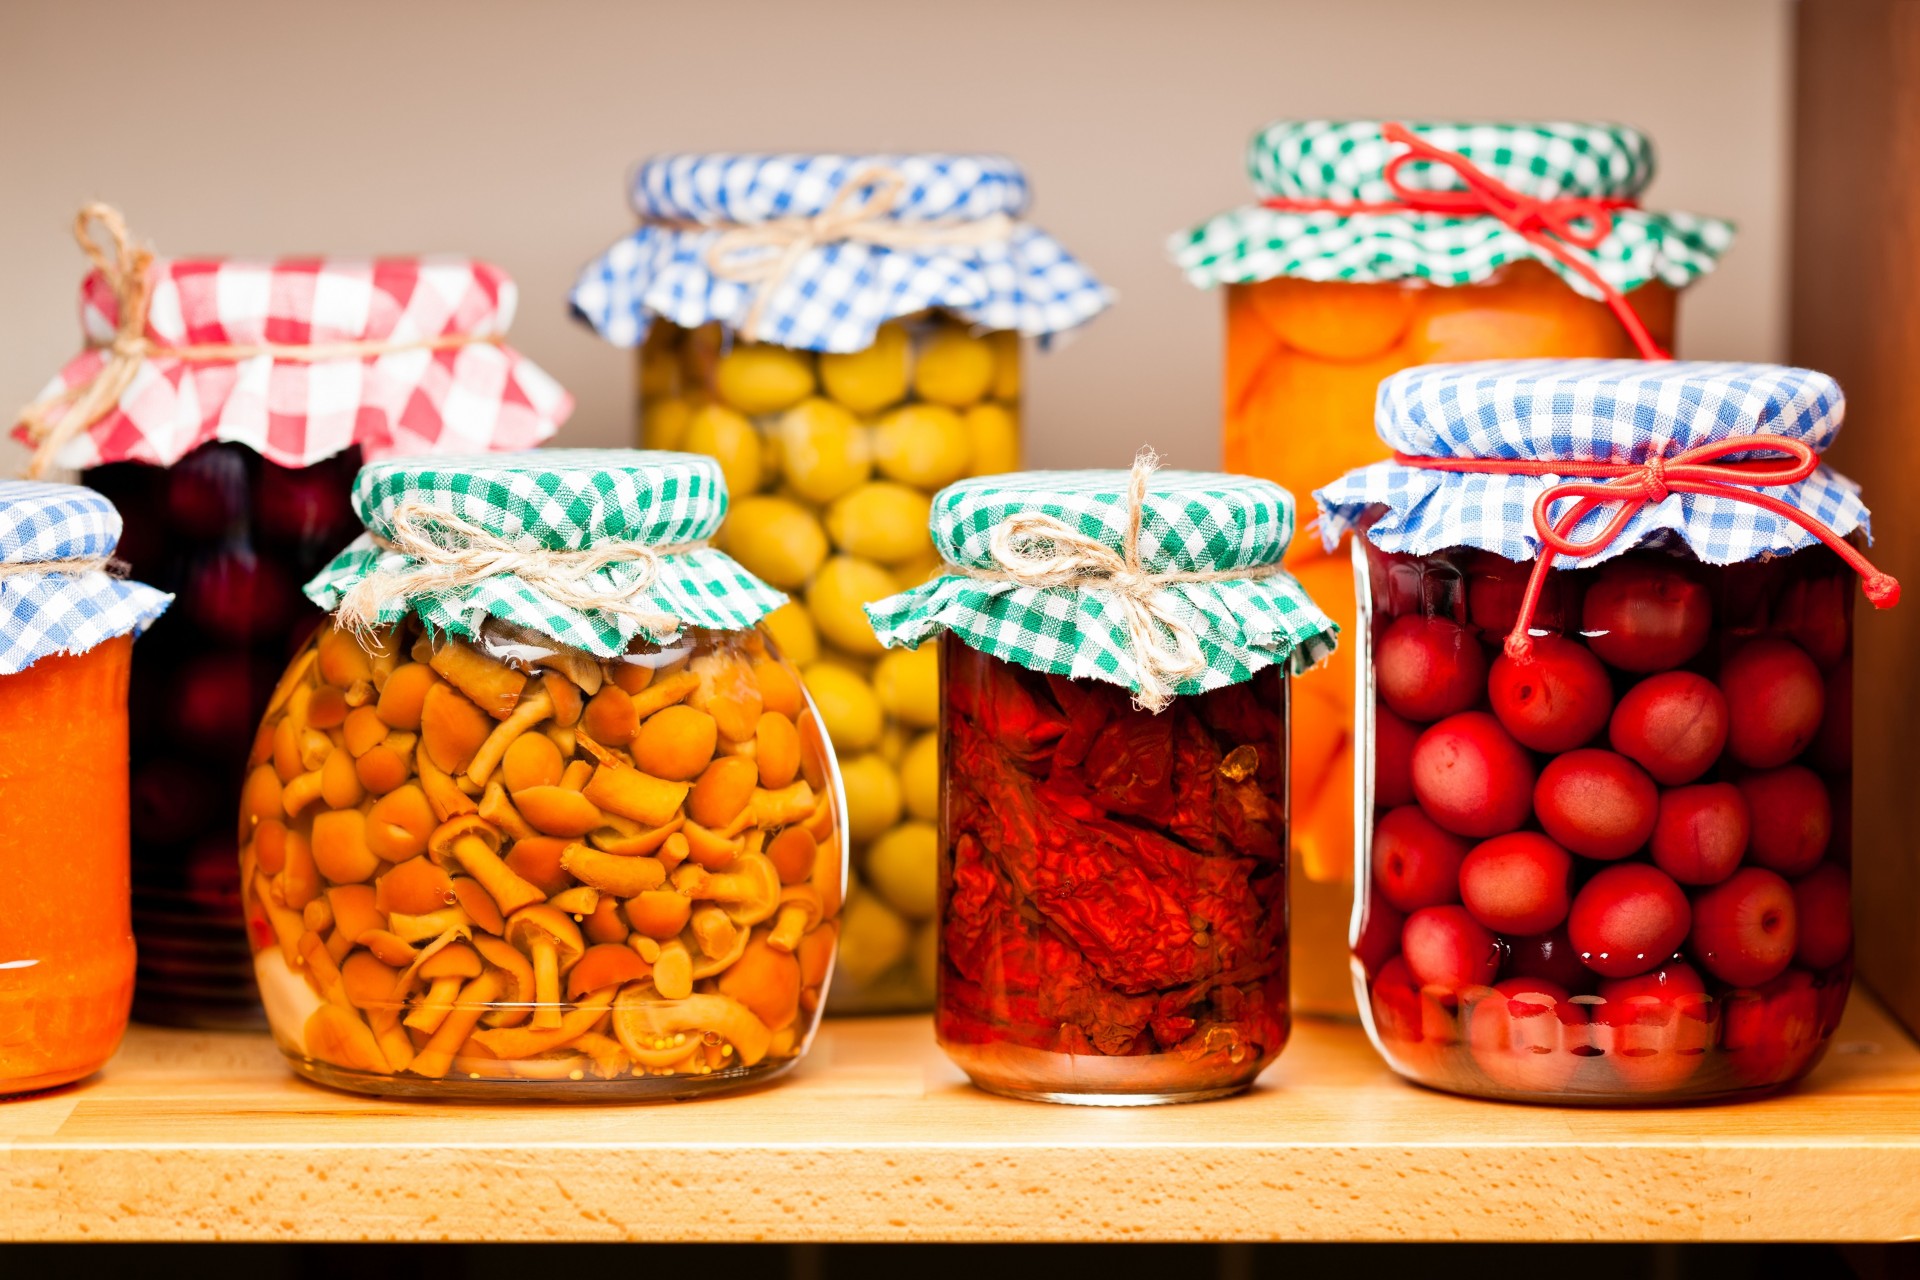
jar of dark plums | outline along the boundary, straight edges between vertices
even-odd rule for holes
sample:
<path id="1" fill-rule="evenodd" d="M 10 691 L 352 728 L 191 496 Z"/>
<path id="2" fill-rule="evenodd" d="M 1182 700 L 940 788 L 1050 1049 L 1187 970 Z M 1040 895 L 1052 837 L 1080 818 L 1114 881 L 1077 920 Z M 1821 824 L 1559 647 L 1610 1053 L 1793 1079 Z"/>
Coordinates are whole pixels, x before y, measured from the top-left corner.
<path id="1" fill-rule="evenodd" d="M 1330 653 L 1336 629 L 1279 563 L 1292 530 L 1291 498 L 1270 481 L 1189 473 L 1155 474 L 1148 454 L 1129 472 L 1028 473 L 960 481 L 935 496 L 931 529 L 947 570 L 932 582 L 868 608 L 882 644 L 915 646 L 938 637 L 942 683 L 936 1031 L 943 1048 L 982 1089 L 1012 1096 L 1068 1103 L 1138 1105 L 1214 1098 L 1246 1088 L 1283 1048 L 1290 1025 L 1287 985 L 1287 677 Z"/>
<path id="2" fill-rule="evenodd" d="M 1356 807 L 1371 818 L 1357 843 L 1360 896 L 1351 934 L 1358 1001 L 1373 1042 L 1397 1072 L 1429 1086 L 1480 1096 L 1565 1103 L 1630 1104 L 1760 1094 L 1811 1071 L 1839 1021 L 1852 975 L 1848 829 L 1853 578 L 1881 608 L 1897 601 L 1898 586 L 1861 557 L 1868 516 L 1854 485 L 1819 464 L 1842 419 L 1843 396 L 1825 374 L 1774 366 L 1683 362 L 1530 361 L 1416 368 L 1383 382 L 1377 424 L 1395 459 L 1353 472 L 1319 494 L 1328 535 L 1358 528 L 1363 760 Z"/>
<path id="3" fill-rule="evenodd" d="M 80 291 L 87 348 L 66 365 L 15 432 L 36 450 L 32 469 L 73 468 L 120 510 L 125 525 L 119 552 L 138 578 L 175 594 L 178 604 L 134 651 L 131 690 L 133 918 L 139 953 L 134 1017 L 202 1028 L 261 1024 L 244 930 L 233 821 L 242 766 L 278 673 L 323 618 L 298 588 L 360 530 L 347 496 L 361 461 L 391 456 L 529 447 L 549 437 L 572 406 L 564 390 L 502 343 L 517 300 L 513 281 L 487 263 L 450 259 L 169 259 L 138 247 L 113 209 L 89 205 L 76 220 L 76 233 L 93 266 Z"/>

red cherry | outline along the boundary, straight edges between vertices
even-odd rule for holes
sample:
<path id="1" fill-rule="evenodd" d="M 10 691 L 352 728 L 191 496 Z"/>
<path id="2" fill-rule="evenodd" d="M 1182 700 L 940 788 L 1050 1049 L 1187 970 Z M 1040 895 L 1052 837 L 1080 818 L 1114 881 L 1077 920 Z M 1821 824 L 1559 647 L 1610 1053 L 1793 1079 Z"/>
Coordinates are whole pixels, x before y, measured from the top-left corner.
<path id="1" fill-rule="evenodd" d="M 294 601 L 293 589 L 279 568 L 250 549 L 235 546 L 203 559 L 193 570 L 184 593 L 184 603 L 196 623 L 209 634 L 227 639 L 244 640 L 270 635 L 281 629 Z"/>
<path id="2" fill-rule="evenodd" d="M 1625 693 L 1612 713 L 1608 737 L 1614 749 L 1642 766 L 1662 785 L 1673 786 L 1691 782 L 1705 773 L 1719 757 L 1728 735 L 1728 708 L 1720 689 L 1702 675 L 1675 671 L 1648 676 Z"/>
<path id="3" fill-rule="evenodd" d="M 1358 957 L 1368 973 L 1377 975 L 1387 961 L 1397 955 L 1405 919 L 1404 915 L 1376 895 L 1366 903 L 1360 933 L 1352 948 L 1354 956 Z"/>
<path id="4" fill-rule="evenodd" d="M 1458 872 L 1470 846 L 1468 841 L 1439 827 L 1418 806 L 1408 805 L 1387 812 L 1376 822 L 1371 849 L 1372 878 L 1382 897 L 1399 911 L 1406 912 L 1458 901 Z"/>
<path id="5" fill-rule="evenodd" d="M 1532 562 L 1516 563 L 1489 551 L 1473 551 L 1465 565 L 1469 622 L 1488 640 L 1498 643 L 1513 630 L 1533 568 Z M 1548 631 L 1566 631 L 1578 616 L 1580 574 L 1558 570 L 1548 574 L 1532 619 L 1533 627 Z"/>
<path id="6" fill-rule="evenodd" d="M 1735 991 L 1723 996 L 1723 1047 L 1726 1061 L 1737 1079 L 1751 1087 L 1768 1087 L 1788 1082 L 1809 1069 L 1824 1040 L 1821 1006 L 1824 990 L 1806 970 L 1789 969 L 1756 991 Z"/>
<path id="7" fill-rule="evenodd" d="M 1826 670 L 1843 659 L 1848 649 L 1852 579 L 1830 574 L 1795 580 L 1782 595 L 1777 612 L 1785 634 L 1806 651 L 1819 667 Z"/>
<path id="8" fill-rule="evenodd" d="M 1537 1094 L 1562 1092 L 1581 1068 L 1581 1059 L 1569 1051 L 1564 1028 L 1569 1021 L 1584 1020 L 1578 1007 L 1567 1003 L 1568 992 L 1555 984 L 1532 978 L 1507 978 L 1494 984 L 1493 993 L 1475 1001 L 1469 1019 L 1468 1040 L 1475 1063 L 1496 1086 L 1517 1093 Z"/>
<path id="9" fill-rule="evenodd" d="M 1502 959 L 1499 941 L 1458 905 L 1426 907 L 1410 914 L 1402 932 L 1402 954 L 1418 983 L 1455 993 L 1466 987 L 1493 983 Z"/>
<path id="10" fill-rule="evenodd" d="M 1411 764 L 1413 789 L 1420 806 L 1444 829 L 1466 836 L 1486 838 L 1520 828 L 1531 814 L 1534 771 L 1532 759 L 1489 713 L 1467 711 L 1444 720 L 1426 730 L 1415 743 Z"/>
<path id="11" fill-rule="evenodd" d="M 1820 862 L 1831 842 L 1833 826 L 1833 806 L 1826 786 L 1814 772 L 1796 764 L 1742 777 L 1737 785 L 1753 818 L 1750 861 L 1789 877 L 1805 874 Z"/>
<path id="12" fill-rule="evenodd" d="M 1661 671 L 1680 666 L 1700 652 L 1708 640 L 1713 612 L 1707 588 L 1676 566 L 1642 559 L 1621 559 L 1604 565 L 1583 600 L 1582 631 L 1594 652 L 1609 665 L 1629 673 Z"/>
<path id="13" fill-rule="evenodd" d="M 1459 868 L 1459 896 L 1475 920 L 1497 933 L 1512 935 L 1542 934 L 1564 922 L 1570 906 L 1573 860 L 1561 847 L 1538 833 L 1522 831 L 1499 836 L 1474 847 Z"/>
<path id="14" fill-rule="evenodd" d="M 1828 670 L 1824 679 L 1824 710 L 1820 725 L 1808 750 L 1808 758 L 1817 767 L 1829 773 L 1842 773 L 1851 769 L 1853 755 L 1852 738 L 1852 658 L 1847 656 Z"/>
<path id="15" fill-rule="evenodd" d="M 1667 962 L 1687 937 L 1691 916 L 1686 896 L 1671 878 L 1653 866 L 1637 862 L 1608 866 L 1581 887 L 1571 906 L 1568 921 L 1569 937 L 1586 966 L 1604 977 L 1621 978 L 1638 975 Z"/>
<path id="16" fill-rule="evenodd" d="M 259 709 L 255 704 L 252 665 L 246 655 L 212 650 L 190 658 L 175 671 L 171 723 L 185 742 L 238 757 L 252 739 Z"/>
<path id="17" fill-rule="evenodd" d="M 1403 616 L 1390 625 L 1377 644 L 1374 660 L 1377 693 L 1395 713 L 1415 722 L 1431 722 L 1471 707 L 1479 698 L 1486 674 L 1486 659 L 1481 643 L 1462 627 L 1444 618 Z"/>
<path id="18" fill-rule="evenodd" d="M 1733 873 L 1748 848 L 1751 827 L 1748 806 L 1739 788 L 1726 782 L 1675 788 L 1661 793 L 1655 827 L 1649 842 L 1653 862 L 1683 885 L 1697 886 L 1718 883 Z"/>
<path id="19" fill-rule="evenodd" d="M 1797 912 L 1791 887 L 1781 876 L 1765 868 L 1747 867 L 1695 897 L 1689 949 L 1694 959 L 1718 979 L 1736 986 L 1759 986 L 1779 975 L 1792 960 L 1797 946 Z"/>
<path id="20" fill-rule="evenodd" d="M 1594 974 L 1582 964 L 1564 925 L 1546 933 L 1510 939 L 1508 959 L 1503 971 L 1507 977 L 1528 977 L 1552 983 L 1571 992 L 1580 993 L 1589 989 L 1595 980 Z"/>
<path id="21" fill-rule="evenodd" d="M 1642 1094 L 1669 1092 L 1689 1077 L 1704 1061 L 1713 1039 L 1712 1002 L 1697 971 L 1677 960 L 1638 976 L 1601 982 L 1598 992 L 1603 1002 L 1592 1009 L 1596 1046 L 1601 1049 L 1615 1078 L 1623 1088 Z"/>
<path id="22" fill-rule="evenodd" d="M 237 522 L 242 524 L 249 486 L 246 459 L 240 446 L 214 442 L 193 450 L 166 472 L 166 505 L 168 525 L 173 529 L 194 539 L 215 539 L 230 533 Z"/>
<path id="23" fill-rule="evenodd" d="M 1658 807 L 1658 788 L 1640 768 L 1622 755 L 1600 749 L 1583 749 L 1559 755 L 1542 769 L 1533 794 L 1534 809 L 1546 833 L 1570 851 L 1592 858 L 1610 860 L 1626 857 L 1645 845 L 1654 828 Z"/>
<path id="24" fill-rule="evenodd" d="M 1374 786 L 1373 802 L 1376 807 L 1385 808 L 1411 803 L 1414 799 L 1411 774 L 1411 755 L 1419 730 L 1382 705 L 1375 708 L 1373 750 Z"/>
<path id="25" fill-rule="evenodd" d="M 1457 568 L 1442 557 L 1380 551 L 1368 546 L 1368 557 L 1372 597 L 1379 612 L 1389 617 L 1433 616 L 1458 622 L 1464 622 L 1461 576 Z"/>
<path id="26" fill-rule="evenodd" d="M 1852 944 L 1850 877 L 1845 868 L 1826 862 L 1792 885 L 1798 926 L 1795 962 L 1809 969 L 1822 970 L 1841 963 L 1849 954 Z"/>
<path id="27" fill-rule="evenodd" d="M 359 526 L 349 501 L 353 472 L 340 472 L 328 464 L 298 469 L 286 468 L 264 461 L 254 511 L 263 534 L 275 540 L 298 543 L 318 553 L 332 550 L 350 540 Z"/>
<path id="28" fill-rule="evenodd" d="M 1523 745 L 1541 752 L 1567 751 L 1591 741 L 1607 723 L 1613 704 L 1612 686 L 1603 665 L 1583 646 L 1556 634 L 1534 637 L 1530 655 L 1519 660 L 1502 653 L 1493 662 L 1488 686 L 1490 706 L 1505 728 Z"/>
<path id="29" fill-rule="evenodd" d="M 1450 1012 L 1435 998 L 1422 991 L 1404 957 L 1395 955 L 1381 967 L 1368 991 L 1378 1045 L 1395 1068 L 1417 1079 L 1429 1079 L 1442 1072 L 1442 1063 L 1457 1038 Z"/>
<path id="30" fill-rule="evenodd" d="M 1771 768 L 1785 764 L 1806 749 L 1817 733 L 1824 711 L 1825 685 L 1812 659 L 1790 641 L 1763 636 L 1740 647 L 1723 663 L 1718 681 L 1729 706 L 1728 753 L 1738 762 L 1753 768 Z"/>

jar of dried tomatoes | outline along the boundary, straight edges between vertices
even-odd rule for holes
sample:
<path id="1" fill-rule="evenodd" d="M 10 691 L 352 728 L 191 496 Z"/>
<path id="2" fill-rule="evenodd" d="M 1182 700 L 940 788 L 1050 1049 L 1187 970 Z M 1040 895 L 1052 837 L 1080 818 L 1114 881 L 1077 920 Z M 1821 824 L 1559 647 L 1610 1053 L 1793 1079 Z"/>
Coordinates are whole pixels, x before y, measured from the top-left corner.
<path id="1" fill-rule="evenodd" d="M 558 451 L 371 464 L 355 481 L 354 504 L 368 530 L 307 586 L 309 597 L 334 616 L 295 657 L 270 701 L 247 769 L 240 808 L 241 874 L 259 984 L 275 1039 L 297 1073 L 323 1083 L 375 1094 L 501 1098 L 686 1097 L 767 1081 L 792 1068 L 812 1039 L 833 960 L 845 865 L 844 801 L 831 749 L 798 677 L 756 623 L 784 599 L 707 543 L 727 506 L 723 479 L 712 459 L 682 453 Z"/>
<path id="2" fill-rule="evenodd" d="M 1271 478 L 1301 495 L 1385 454 L 1371 427 L 1378 381 L 1411 365 L 1479 359 L 1658 356 L 1673 347 L 1676 292 L 1712 269 L 1733 238 L 1731 225 L 1719 219 L 1641 210 L 1637 198 L 1654 176 L 1653 150 L 1643 134 L 1621 125 L 1572 123 L 1483 124 L 1281 120 L 1253 137 L 1246 162 L 1259 202 L 1217 216 L 1173 238 L 1171 255 L 1196 285 L 1225 287 L 1224 464 L 1228 470 Z M 1294 705 L 1294 923 L 1299 948 L 1294 977 L 1295 1006 L 1304 1012 L 1354 1012 L 1346 974 L 1332 963 L 1351 903 L 1353 676 L 1341 654 L 1330 679 L 1314 681 Z M 1355 610 L 1345 559 L 1308 539 L 1292 548 L 1288 563 L 1337 621 L 1351 627 Z"/>
<path id="3" fill-rule="evenodd" d="M 1394 459 L 1355 471 L 1319 493 L 1328 544 L 1355 529 L 1360 628 L 1359 902 L 1352 926 L 1354 983 L 1372 1040 L 1398 1072 L 1427 1085 L 1480 1096 L 1579 1103 L 1658 1102 L 1757 1093 L 1795 1081 L 1813 1067 L 1839 1019 L 1852 974 L 1849 872 L 1853 578 L 1880 608 L 1896 602 L 1899 586 L 1861 556 L 1868 518 L 1854 485 L 1819 462 L 1842 422 L 1843 396 L 1826 374 L 1767 365 L 1620 361 L 1523 361 L 1431 366 L 1395 375 L 1382 384 L 1379 429 Z"/>
<path id="4" fill-rule="evenodd" d="M 1294 524 L 1291 497 L 1268 481 L 1212 474 L 1158 473 L 1145 453 L 1130 472 L 1036 472 L 961 481 L 935 496 L 931 529 L 947 570 L 930 583 L 870 607 L 877 636 L 891 648 L 940 639 L 942 811 L 937 885 L 940 937 L 936 1030 L 942 1046 L 982 1089 L 1013 1096 L 1074 1103 L 1133 1105 L 1215 1098 L 1247 1087 L 1281 1050 L 1288 1035 L 1286 873 L 1287 678 L 1330 653 L 1337 630 L 1279 563 Z"/>
<path id="5" fill-rule="evenodd" d="M 0 770 L 0 884 L 6 885 L 6 907 L 0 911 L 0 1095 L 42 1089 L 81 1079 L 100 1068 L 115 1051 L 126 1025 L 134 982 L 135 950 L 130 921 L 128 847 L 128 676 L 132 642 L 168 607 L 168 595 L 115 575 L 120 519 L 102 495 L 76 486 L 0 480 Z"/>
<path id="6" fill-rule="evenodd" d="M 572 294 L 576 311 L 610 342 L 638 348 L 639 431 L 642 447 L 707 452 L 722 462 L 734 500 L 720 543 L 751 572 L 797 597 L 768 621 L 804 675 L 844 763 L 856 870 L 830 1012 L 861 1013 L 930 1007 L 934 985 L 933 867 L 938 788 L 935 730 L 940 702 L 934 649 L 880 651 L 861 606 L 925 581 L 940 565 L 927 533 L 929 496 L 958 478 L 1018 470 L 1023 346 L 1082 325 L 1107 306 L 1110 294 L 1059 242 L 1025 219 L 1031 189 L 1018 164 L 994 154 L 656 156 L 637 167 L 630 198 L 641 224 L 586 269 Z"/>
<path id="7" fill-rule="evenodd" d="M 64 368 L 15 434 L 35 448 L 34 468 L 72 467 L 119 508 L 126 525 L 120 553 L 139 577 L 176 594 L 180 603 L 134 655 L 131 808 L 135 931 L 141 941 L 134 1013 L 141 1020 L 201 1027 L 255 1026 L 261 1020 L 243 931 L 231 817 L 250 735 L 282 666 L 322 619 L 297 588 L 358 532 L 347 494 L 363 458 L 530 447 L 550 437 L 572 406 L 566 392 L 503 343 L 517 300 L 512 280 L 490 264 L 454 258 L 245 260 L 159 257 L 138 245 L 115 210 L 89 205 L 75 231 L 93 266 L 80 291 L 87 348 Z"/>

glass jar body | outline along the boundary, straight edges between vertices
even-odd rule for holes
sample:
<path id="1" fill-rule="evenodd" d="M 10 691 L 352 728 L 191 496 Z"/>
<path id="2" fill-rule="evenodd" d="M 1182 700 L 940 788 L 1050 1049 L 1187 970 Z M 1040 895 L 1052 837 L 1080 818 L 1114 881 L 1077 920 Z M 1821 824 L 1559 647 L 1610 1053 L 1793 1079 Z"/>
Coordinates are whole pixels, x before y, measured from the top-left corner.
<path id="1" fill-rule="evenodd" d="M 296 1072 L 327 1085 L 384 1095 L 505 1098 L 690 1097 L 764 1081 L 785 1073 L 808 1048 L 830 980 L 845 872 L 844 799 L 832 751 L 796 673 L 761 633 L 688 632 L 680 643 L 605 662 L 530 633 L 489 632 L 486 641 L 429 640 L 412 620 L 362 641 L 328 624 L 295 659 L 272 696 L 252 753 L 240 803 L 241 869 L 255 969 L 274 1037 Z"/>
<path id="2" fill-rule="evenodd" d="M 1666 550 L 1638 549 L 1590 569 L 1549 575 L 1526 659 L 1502 651 L 1533 566 L 1466 549 L 1416 556 L 1385 553 L 1360 539 L 1354 554 L 1362 620 L 1357 658 L 1362 665 L 1359 810 L 1370 817 L 1358 846 L 1359 906 L 1353 917 L 1353 982 L 1372 1041 L 1396 1071 L 1425 1085 L 1478 1096 L 1577 1104 L 1665 1103 L 1760 1092 L 1797 1080 L 1819 1060 L 1850 990 L 1851 571 L 1823 546 L 1768 561 L 1714 567 Z"/>
<path id="3" fill-rule="evenodd" d="M 214 442 L 195 449 L 169 468 L 118 462 L 86 471 L 82 480 L 114 501 L 125 522 L 119 552 L 137 577 L 177 596 L 175 606 L 143 637 L 133 659 L 132 812 L 133 918 L 140 949 L 134 1015 L 143 1021 L 213 1029 L 262 1026 L 244 934 L 231 819 L 250 737 L 278 673 L 324 615 L 301 596 L 299 586 L 360 531 L 348 499 L 360 452 L 355 448 L 303 470 L 280 467 L 241 444 Z"/>
<path id="4" fill-rule="evenodd" d="M 1106 683 L 1040 675 L 980 652 L 947 634 L 940 641 L 943 681 L 939 987 L 935 1026 L 942 1049 L 981 1087 L 994 1093 L 1056 1102 L 1135 1105 L 1201 1100 L 1244 1089 L 1279 1054 L 1288 1035 L 1286 860 L 1287 680 L 1270 667 L 1246 683 L 1176 700 L 1157 716 L 1133 706 L 1128 691 Z"/>
<path id="5" fill-rule="evenodd" d="M 1391 373 L 1422 363 L 1539 357 L 1634 357 L 1631 341 L 1606 305 L 1578 295 L 1542 264 L 1528 262 L 1510 265 L 1482 284 L 1442 288 L 1418 282 L 1369 284 L 1280 279 L 1227 287 L 1224 469 L 1271 479 L 1301 496 L 1387 454 L 1373 427 L 1377 384 Z M 1303 686 L 1295 706 L 1293 915 L 1297 955 L 1293 978 L 1295 1009 L 1303 1013 L 1353 1015 L 1351 984 L 1337 960 L 1352 900 L 1353 667 L 1344 649 L 1321 676 Z M 1344 548 L 1328 554 L 1315 539 L 1297 539 L 1288 553 L 1288 564 L 1317 601 L 1350 635 L 1355 621 L 1353 591 Z M 1656 282 L 1634 290 L 1628 298 L 1657 341 L 1672 349 L 1677 293 Z"/>
<path id="6" fill-rule="evenodd" d="M 928 535 L 929 497 L 961 476 L 1018 470 L 1021 349 L 1018 334 L 979 334 L 943 313 L 887 323 L 866 351 L 836 356 L 741 341 L 714 324 L 692 331 L 657 322 L 638 356 L 642 446 L 707 453 L 719 459 L 733 499 L 728 518 L 715 541 L 751 572 L 795 597 L 767 621 L 785 651 L 800 667 L 840 756 L 847 783 L 854 869 L 831 1012 L 882 1012 L 931 1007 L 934 981 L 933 864 L 937 815 L 937 668 L 933 650 L 882 652 L 860 606 L 925 581 L 941 566 Z"/>
<path id="7" fill-rule="evenodd" d="M 0 1095 L 48 1088 L 90 1076 L 110 1059 L 125 1030 L 133 993 L 135 950 L 131 927 L 127 825 L 128 687 L 132 636 L 121 636 L 79 654 L 46 656 L 17 674 L 0 677 L 0 772 L 7 802 L 0 810 L 0 877 L 7 888 L 7 908 L 0 912 L 0 955 L 12 963 L 0 967 Z"/>

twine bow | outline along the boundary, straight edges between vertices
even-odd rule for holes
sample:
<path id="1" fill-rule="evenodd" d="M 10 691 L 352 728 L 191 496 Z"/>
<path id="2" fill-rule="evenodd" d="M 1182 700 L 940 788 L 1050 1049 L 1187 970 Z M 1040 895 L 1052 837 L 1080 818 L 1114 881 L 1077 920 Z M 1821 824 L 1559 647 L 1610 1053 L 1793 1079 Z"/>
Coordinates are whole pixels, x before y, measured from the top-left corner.
<path id="1" fill-rule="evenodd" d="M 1492 216 L 1593 286 L 1621 323 L 1640 355 L 1647 359 L 1671 359 L 1671 355 L 1655 341 L 1625 296 L 1601 275 L 1588 257 L 1612 232 L 1614 211 L 1638 207 L 1632 199 L 1574 196 L 1540 199 L 1526 195 L 1495 179 L 1463 156 L 1425 141 L 1397 122 L 1382 126 L 1383 139 L 1408 148 L 1389 159 L 1383 176 L 1396 197 L 1395 201 L 1372 202 L 1286 197 L 1263 199 L 1262 207 L 1289 212 L 1326 212 L 1352 214 L 1419 212 L 1452 217 Z M 1407 185 L 1400 172 L 1412 164 L 1436 164 L 1453 171 L 1465 188 L 1458 190 L 1426 190 Z"/>
<path id="2" fill-rule="evenodd" d="M 114 410 L 148 358 L 167 357 L 193 362 L 230 362 L 262 357 L 307 363 L 368 358 L 415 350 L 442 350 L 503 340 L 496 334 L 450 334 L 404 341 L 362 340 L 301 344 L 269 342 L 170 345 L 147 338 L 146 329 L 153 284 L 154 252 L 135 244 L 122 215 L 110 205 L 94 202 L 81 207 L 72 226 L 75 239 L 116 300 L 116 334 L 106 342 L 91 342 L 89 347 L 103 352 L 101 365 L 91 378 L 26 405 L 16 418 L 35 450 L 25 473 L 33 479 L 42 475 L 68 443 Z M 105 234 L 107 247 L 104 251 L 94 229 Z"/>
<path id="3" fill-rule="evenodd" d="M 781 286 L 809 253 L 831 244 L 852 242 L 890 249 L 975 247 L 1008 239 L 1014 225 L 1003 212 L 976 219 L 908 222 L 888 221 L 910 183 L 897 169 L 872 164 L 850 175 L 819 214 L 731 225 L 710 244 L 704 257 L 707 268 L 716 277 L 752 287 L 755 293 L 738 332 L 751 339 L 760 339 L 765 309 Z M 650 224 L 691 231 L 714 230 L 714 223 L 672 219 L 651 219 Z"/>
<path id="4" fill-rule="evenodd" d="M 1800 526 L 1834 551 L 1861 578 L 1864 592 L 1876 608 L 1891 608 L 1899 602 L 1898 580 L 1874 567 L 1863 554 L 1823 521 L 1760 489 L 1801 483 L 1819 469 L 1819 454 L 1804 441 L 1775 434 L 1756 434 L 1706 442 L 1666 457 L 1656 455 L 1641 463 L 1551 459 L 1441 458 L 1394 453 L 1394 462 L 1418 469 L 1462 473 L 1577 477 L 1550 485 L 1535 499 L 1532 521 L 1544 548 L 1535 563 L 1513 628 L 1504 645 L 1509 656 L 1522 661 L 1532 652 L 1531 623 L 1555 554 L 1578 560 L 1609 548 L 1640 510 L 1675 493 L 1711 496 L 1755 506 Z M 1611 507 L 1613 511 L 1601 529 L 1588 537 L 1574 538 L 1573 531 L 1591 511 Z M 1783 455 L 1778 459 L 1722 460 L 1733 454 L 1757 452 Z M 1566 499 L 1574 502 L 1556 521 L 1552 508 Z"/>
<path id="5" fill-rule="evenodd" d="M 388 537 L 375 539 L 384 549 L 404 555 L 411 563 L 407 568 L 374 570 L 344 593 L 336 612 L 339 623 L 360 634 L 377 627 L 383 607 L 389 600 L 441 595 L 508 574 L 562 608 L 608 614 L 631 621 L 653 637 L 675 633 L 684 625 L 678 617 L 643 607 L 634 600 L 653 585 L 664 557 L 694 551 L 707 545 L 703 541 L 660 547 L 634 543 L 604 543 L 578 551 L 548 549 L 527 538 L 506 538 L 462 517 L 422 502 L 405 502 L 393 512 Z M 616 563 L 636 566 L 634 578 L 614 595 L 594 575 Z"/>
<path id="6" fill-rule="evenodd" d="M 989 551 L 997 569 L 962 569 L 969 577 L 1035 588 L 1070 588 L 1101 591 L 1111 596 L 1120 609 L 1138 679 L 1137 705 L 1156 714 L 1171 702 L 1176 684 L 1204 673 L 1208 665 L 1196 632 L 1183 615 L 1192 612 L 1163 588 L 1173 584 L 1261 579 L 1285 572 L 1281 563 L 1218 571 L 1154 573 L 1144 569 L 1138 550 L 1148 478 L 1160 463 L 1152 448 L 1142 448 L 1133 462 L 1127 495 L 1128 525 L 1120 552 L 1044 512 L 1019 512 L 998 523 L 989 538 Z"/>

